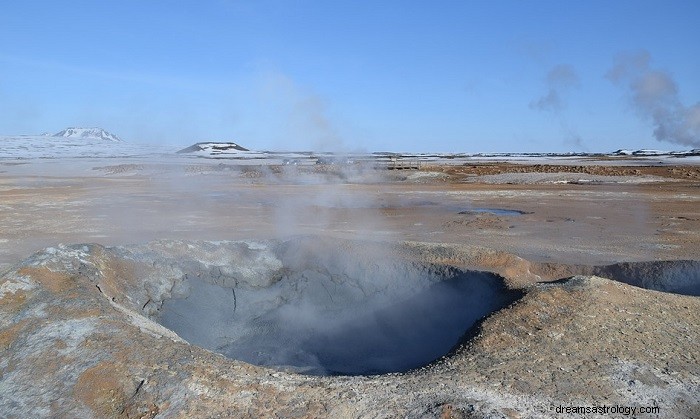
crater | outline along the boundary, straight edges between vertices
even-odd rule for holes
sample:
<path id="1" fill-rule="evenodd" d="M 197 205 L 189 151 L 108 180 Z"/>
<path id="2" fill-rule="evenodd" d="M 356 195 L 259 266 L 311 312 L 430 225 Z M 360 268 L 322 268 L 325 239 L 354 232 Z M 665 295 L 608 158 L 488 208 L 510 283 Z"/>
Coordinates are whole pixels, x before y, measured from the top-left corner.
<path id="1" fill-rule="evenodd" d="M 247 363 L 315 375 L 369 375 L 406 372 L 426 365 L 444 356 L 457 346 L 480 319 L 512 303 L 521 294 L 505 287 L 502 277 L 492 273 L 462 270 L 448 266 L 421 264 L 404 260 L 378 248 L 330 247 L 309 242 L 294 241 L 268 246 L 255 246 L 229 243 L 213 252 L 235 253 L 236 264 L 214 268 L 201 264 L 183 263 L 190 268 L 150 317 L 191 343 Z"/>
<path id="2" fill-rule="evenodd" d="M 587 269 L 583 269 L 583 273 L 589 273 L 608 278 L 638 287 L 652 290 L 692 296 L 700 296 L 700 261 L 694 260 L 677 260 L 671 261 L 623 262 L 610 265 L 592 267 Z"/>
<path id="3" fill-rule="evenodd" d="M 140 245 L 105 248 L 98 245 L 80 245 L 48 250 L 35 258 L 57 269 L 76 269 L 75 275 L 87 277 L 110 302 L 140 313 L 174 332 L 189 343 L 252 364 L 313 375 L 369 375 L 410 372 L 446 356 L 473 337 L 481 320 L 516 301 L 529 290 L 527 286 L 542 278 L 551 281 L 576 275 L 596 275 L 652 290 L 691 295 L 700 294 L 700 261 L 627 262 L 604 266 L 541 264 L 478 248 L 411 243 L 397 244 L 306 236 L 280 241 L 232 241 L 212 242 L 163 240 Z M 507 279 L 491 272 L 460 269 L 454 266 L 507 267 Z"/>

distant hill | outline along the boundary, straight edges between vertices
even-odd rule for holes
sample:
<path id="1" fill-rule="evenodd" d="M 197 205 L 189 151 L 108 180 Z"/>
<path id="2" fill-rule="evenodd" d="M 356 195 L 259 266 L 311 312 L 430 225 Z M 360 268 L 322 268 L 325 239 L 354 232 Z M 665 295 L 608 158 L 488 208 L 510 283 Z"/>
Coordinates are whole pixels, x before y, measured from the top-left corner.
<path id="1" fill-rule="evenodd" d="M 233 142 L 200 142 L 179 151 L 177 153 L 191 153 L 204 151 L 206 152 L 210 152 L 215 154 L 219 153 L 235 153 L 241 151 L 249 151 L 249 150 Z"/>
<path id="2" fill-rule="evenodd" d="M 72 138 L 95 139 L 116 142 L 122 142 L 122 140 L 117 136 L 108 132 L 101 128 L 88 128 L 70 127 L 72 128 L 67 128 L 53 135 L 53 137 Z"/>

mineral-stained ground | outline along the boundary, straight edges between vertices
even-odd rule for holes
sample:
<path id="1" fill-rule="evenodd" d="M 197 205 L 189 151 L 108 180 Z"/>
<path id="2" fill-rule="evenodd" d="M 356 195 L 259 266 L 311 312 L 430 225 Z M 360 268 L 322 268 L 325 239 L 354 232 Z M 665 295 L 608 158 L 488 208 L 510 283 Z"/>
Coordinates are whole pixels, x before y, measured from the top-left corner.
<path id="1" fill-rule="evenodd" d="M 303 167 L 238 166 L 224 161 L 126 161 L 0 162 L 0 417 L 619 417 L 623 416 L 683 418 L 700 418 L 700 167 L 692 165 L 643 165 L 632 161 L 535 164 L 502 163 L 422 166 L 420 170 L 384 170 L 352 164 Z"/>

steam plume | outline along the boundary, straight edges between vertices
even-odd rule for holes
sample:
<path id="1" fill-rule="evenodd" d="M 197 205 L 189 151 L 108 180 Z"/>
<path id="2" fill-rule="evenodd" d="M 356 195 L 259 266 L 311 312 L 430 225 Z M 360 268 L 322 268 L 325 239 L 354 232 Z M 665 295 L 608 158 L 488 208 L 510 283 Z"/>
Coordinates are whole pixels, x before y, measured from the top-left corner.
<path id="1" fill-rule="evenodd" d="M 654 137 L 659 141 L 666 141 L 700 148 L 700 102 L 690 106 L 685 106 L 679 99 L 677 85 L 669 73 L 650 68 L 651 57 L 647 50 L 632 54 L 621 54 L 616 57 L 614 65 L 605 76 L 613 83 L 628 89 L 631 103 L 642 118 L 651 120 L 654 126 Z"/>
<path id="2" fill-rule="evenodd" d="M 562 96 L 563 92 L 571 87 L 577 86 L 579 82 L 578 77 L 573 67 L 565 64 L 561 64 L 553 67 L 549 72 L 546 78 L 546 83 L 548 88 L 548 92 L 538 99 L 530 102 L 530 108 L 543 111 L 550 111 L 557 112 L 562 110 L 565 106 Z"/>
<path id="3" fill-rule="evenodd" d="M 579 85 L 579 78 L 573 66 L 566 64 L 560 64 L 551 68 L 545 79 L 546 85 L 548 90 L 546 94 L 537 99 L 530 102 L 529 107 L 535 110 L 547 112 L 551 112 L 560 123 L 564 142 L 568 146 L 573 146 L 579 149 L 587 150 L 582 138 L 567 122 L 562 112 L 566 105 L 565 101 L 562 98 L 568 90 Z"/>
<path id="4" fill-rule="evenodd" d="M 342 137 L 329 115 L 329 111 L 326 101 L 319 95 L 312 90 L 300 84 L 285 74 L 277 72 L 272 72 L 264 76 L 263 85 L 263 93 L 266 103 L 276 108 L 278 113 L 276 117 L 284 120 L 287 129 L 302 142 L 311 145 L 315 151 L 342 151 L 346 148 Z"/>

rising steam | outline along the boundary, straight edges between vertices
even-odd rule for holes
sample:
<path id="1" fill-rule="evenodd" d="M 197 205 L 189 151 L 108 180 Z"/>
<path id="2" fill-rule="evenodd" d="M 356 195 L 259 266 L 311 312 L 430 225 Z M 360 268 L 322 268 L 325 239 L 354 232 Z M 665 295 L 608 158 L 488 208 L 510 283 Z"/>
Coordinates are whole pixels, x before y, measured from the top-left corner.
<path id="1" fill-rule="evenodd" d="M 299 141 L 312 147 L 314 151 L 342 151 L 346 148 L 344 140 L 334 122 L 330 116 L 327 102 L 312 89 L 297 82 L 288 75 L 278 72 L 270 72 L 263 77 L 262 95 L 266 105 L 276 109 L 276 117 L 284 121 L 285 130 Z"/>
<path id="2" fill-rule="evenodd" d="M 689 146 L 700 147 L 700 102 L 690 106 L 685 106 L 679 98 L 677 85 L 669 73 L 650 68 L 651 57 L 647 50 L 632 54 L 621 54 L 616 57 L 614 66 L 605 74 L 608 79 L 617 85 L 627 88 L 630 95 L 630 100 L 634 108 L 642 118 L 652 120 L 654 127 L 654 137 L 659 141 L 666 141 Z"/>
<path id="3" fill-rule="evenodd" d="M 568 145 L 572 145 L 580 149 L 586 149 L 581 136 L 567 122 L 562 112 L 566 108 L 566 103 L 564 97 L 569 90 L 579 85 L 579 78 L 573 66 L 566 64 L 560 64 L 553 67 L 548 73 L 545 79 L 547 89 L 547 93 L 536 99 L 530 102 L 529 107 L 534 110 L 552 113 L 558 121 L 561 127 L 562 134 L 565 138 L 564 142 Z"/>
<path id="4" fill-rule="evenodd" d="M 546 78 L 546 83 L 549 91 L 544 95 L 530 103 L 530 108 L 532 109 L 557 112 L 562 110 L 565 106 L 565 102 L 562 98 L 563 93 L 570 88 L 578 85 L 579 81 L 578 77 L 573 67 L 565 64 L 561 64 L 553 67 L 549 72 Z"/>

